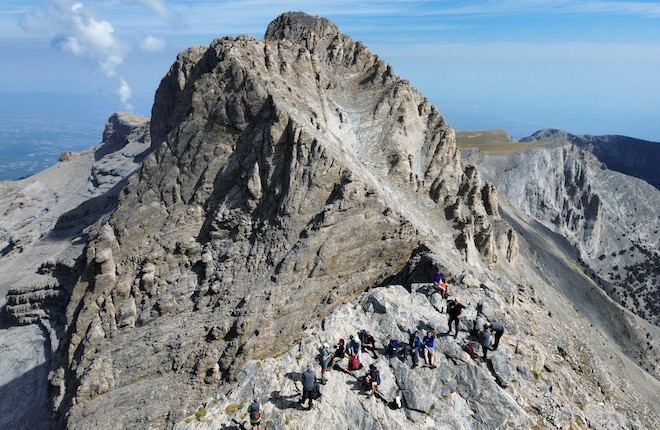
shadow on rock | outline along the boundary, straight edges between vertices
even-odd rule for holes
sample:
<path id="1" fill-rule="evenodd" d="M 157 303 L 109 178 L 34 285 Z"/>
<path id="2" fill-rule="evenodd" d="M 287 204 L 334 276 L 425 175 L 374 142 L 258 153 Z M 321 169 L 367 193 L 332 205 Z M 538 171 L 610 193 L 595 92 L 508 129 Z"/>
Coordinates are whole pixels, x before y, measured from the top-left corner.
<path id="1" fill-rule="evenodd" d="M 299 401 L 301 398 L 301 394 L 296 394 L 285 396 L 281 395 L 281 391 L 277 390 L 272 392 L 271 393 L 269 401 L 277 408 L 281 410 L 290 409 L 300 409 L 302 408 Z"/>

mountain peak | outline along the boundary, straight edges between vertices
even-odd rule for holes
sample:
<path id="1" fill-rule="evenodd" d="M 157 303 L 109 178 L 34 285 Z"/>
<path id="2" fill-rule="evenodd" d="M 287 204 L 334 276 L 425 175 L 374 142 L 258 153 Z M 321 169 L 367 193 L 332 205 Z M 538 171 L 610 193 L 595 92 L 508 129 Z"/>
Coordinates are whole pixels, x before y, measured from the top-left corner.
<path id="1" fill-rule="evenodd" d="M 303 12 L 287 12 L 280 15 L 268 25 L 264 38 L 267 40 L 281 40 L 286 39 L 301 42 L 309 39 L 310 34 L 313 33 L 321 37 L 330 36 L 335 36 L 340 34 L 338 27 L 328 19 L 310 15 Z"/>

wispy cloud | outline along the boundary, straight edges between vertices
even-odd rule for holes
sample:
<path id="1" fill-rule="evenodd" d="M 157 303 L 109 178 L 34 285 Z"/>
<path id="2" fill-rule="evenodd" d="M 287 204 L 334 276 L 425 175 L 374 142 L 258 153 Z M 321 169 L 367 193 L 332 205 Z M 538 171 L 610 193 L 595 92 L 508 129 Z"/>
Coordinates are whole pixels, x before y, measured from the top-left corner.
<path id="1" fill-rule="evenodd" d="M 155 52 L 162 51 L 166 46 L 166 42 L 162 39 L 156 37 L 152 35 L 148 35 L 140 41 L 140 48 L 145 51 Z"/>
<path id="2" fill-rule="evenodd" d="M 146 6 L 155 12 L 160 18 L 167 20 L 171 20 L 177 18 L 177 13 L 173 9 L 166 5 L 165 1 L 159 0 L 136 0 L 137 2 Z"/>
<path id="3" fill-rule="evenodd" d="M 131 97 L 132 95 L 132 91 L 130 87 L 124 78 L 120 78 L 120 86 L 117 93 L 123 106 L 129 111 L 133 109 L 133 107 L 130 102 Z"/>

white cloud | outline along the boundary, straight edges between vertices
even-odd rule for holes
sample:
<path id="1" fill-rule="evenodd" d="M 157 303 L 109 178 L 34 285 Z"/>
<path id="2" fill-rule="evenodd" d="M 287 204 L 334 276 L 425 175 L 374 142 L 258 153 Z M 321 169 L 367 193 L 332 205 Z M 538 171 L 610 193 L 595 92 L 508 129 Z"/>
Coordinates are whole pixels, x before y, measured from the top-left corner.
<path id="1" fill-rule="evenodd" d="M 34 10 L 25 16 L 21 23 L 22 27 L 27 31 L 34 32 L 53 31 L 58 32 L 53 39 L 53 45 L 62 50 L 77 56 L 84 56 L 95 60 L 104 74 L 112 77 L 116 72 L 117 67 L 123 63 L 125 54 L 124 49 L 119 41 L 114 35 L 114 29 L 111 23 L 93 16 L 81 2 L 72 2 L 68 0 L 56 0 L 51 2 L 47 8 Z"/>
<path id="2" fill-rule="evenodd" d="M 161 51 L 165 48 L 166 44 L 164 40 L 157 38 L 152 35 L 148 35 L 140 41 L 140 45 L 141 49 L 145 51 L 150 51 L 154 52 Z"/>
<path id="3" fill-rule="evenodd" d="M 126 80 L 122 77 L 120 80 L 120 86 L 117 92 L 120 98 L 122 105 L 128 110 L 132 110 L 133 106 L 129 102 L 132 95 L 132 91 Z"/>

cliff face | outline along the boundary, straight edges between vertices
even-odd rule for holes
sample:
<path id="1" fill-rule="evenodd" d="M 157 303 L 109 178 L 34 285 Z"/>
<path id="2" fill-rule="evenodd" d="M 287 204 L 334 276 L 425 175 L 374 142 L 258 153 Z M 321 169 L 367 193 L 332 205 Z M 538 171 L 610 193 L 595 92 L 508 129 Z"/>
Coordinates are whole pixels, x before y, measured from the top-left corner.
<path id="1" fill-rule="evenodd" d="M 50 428 L 50 414 L 46 380 L 51 367 L 53 351 L 57 348 L 65 322 L 64 314 L 76 261 L 85 246 L 84 229 L 115 208 L 118 194 L 126 178 L 138 168 L 149 151 L 149 122 L 143 118 L 137 118 L 127 114 L 114 114 L 109 118 L 101 143 L 81 152 L 63 154 L 59 163 L 44 171 L 21 180 L 0 182 L 0 306 L 0 367 L 4 370 L 0 382 L 0 428 Z"/>
<path id="2" fill-rule="evenodd" d="M 71 293 L 64 347 L 60 349 L 60 366 L 51 376 L 59 422 L 84 427 L 101 425 L 119 414 L 120 423 L 169 423 L 222 379 L 232 378 L 246 359 L 278 353 L 312 321 L 361 291 L 413 271 L 408 260 L 449 243 L 456 260 L 478 262 L 483 255 L 490 264 L 515 259 L 515 233 L 497 218 L 494 189 L 484 186 L 474 169 L 463 172 L 451 129 L 433 106 L 361 44 L 340 33 L 331 22 L 301 14 L 286 14 L 272 22 L 262 41 L 245 36 L 215 40 L 208 48 L 192 48 L 180 54 L 158 89 L 152 113 L 151 132 L 153 152 L 123 190 L 116 211 L 92 229 L 77 282 Z M 119 405 L 141 403 L 150 402 L 138 411 Z M 449 226 L 446 216 L 458 223 Z"/>
<path id="3" fill-rule="evenodd" d="M 660 162 L 660 143 L 647 141 L 624 136 L 612 135 L 595 136 L 591 135 L 576 135 L 555 129 L 546 129 L 538 131 L 531 136 L 521 139 L 521 142 L 544 141 L 552 141 L 569 142 L 592 153 L 601 161 L 606 164 L 609 169 L 642 179 L 653 185 L 656 189 L 660 189 L 660 174 L 657 167 Z"/>
<path id="4" fill-rule="evenodd" d="M 660 192 L 644 181 L 609 170 L 592 154 L 565 141 L 508 155 L 487 155 L 477 152 L 466 153 L 466 158 L 478 165 L 478 170 L 518 207 L 550 229 L 562 235 L 578 249 L 581 262 L 600 286 L 616 301 L 656 325 L 660 324 L 658 302 L 660 293 L 658 289 L 660 268 L 660 220 L 657 215 L 660 210 Z"/>

